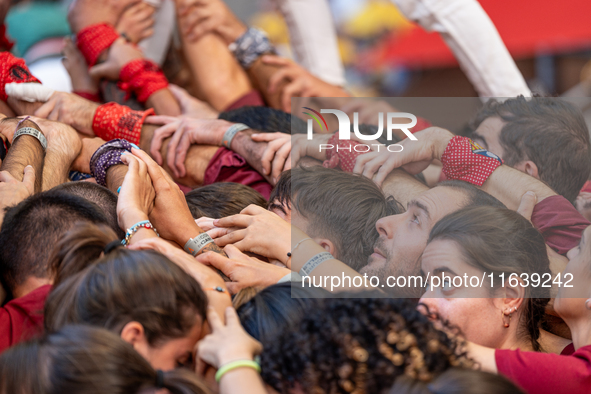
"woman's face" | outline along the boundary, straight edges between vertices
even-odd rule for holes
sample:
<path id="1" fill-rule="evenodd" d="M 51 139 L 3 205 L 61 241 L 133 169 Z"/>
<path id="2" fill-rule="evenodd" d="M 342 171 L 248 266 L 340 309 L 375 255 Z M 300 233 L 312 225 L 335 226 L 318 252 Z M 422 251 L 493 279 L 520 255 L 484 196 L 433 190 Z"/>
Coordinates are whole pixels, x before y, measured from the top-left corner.
<path id="1" fill-rule="evenodd" d="M 588 316 L 589 311 L 585 306 L 585 301 L 591 297 L 591 225 L 583 232 L 580 243 L 577 247 L 570 250 L 567 254 L 569 261 L 562 275 L 562 284 L 559 288 L 554 304 L 555 311 L 567 322 Z"/>
<path id="2" fill-rule="evenodd" d="M 490 297 L 490 288 L 486 285 L 479 287 L 466 286 L 464 276 L 467 275 L 468 281 L 471 276 L 475 276 L 481 279 L 484 272 L 466 263 L 459 247 L 454 241 L 444 240 L 436 240 L 428 244 L 422 256 L 421 266 L 424 276 L 437 277 L 441 278 L 442 286 L 431 288 L 431 284 L 437 285 L 437 281 L 430 280 L 420 302 L 428 306 L 430 313 L 437 314 L 442 321 L 447 321 L 452 325 L 458 327 L 464 334 L 467 340 L 488 347 L 499 348 L 507 338 L 508 331 L 504 326 L 501 307 L 498 300 Z M 462 277 L 462 286 L 453 286 L 453 278 L 456 278 L 457 285 Z"/>
<path id="3" fill-rule="evenodd" d="M 183 337 L 165 340 L 154 346 L 149 345 L 146 340 L 140 343 L 134 344 L 134 348 L 151 364 L 154 369 L 159 369 L 165 371 L 171 370 L 175 368 L 184 366 L 191 365 L 193 361 L 193 354 L 196 343 L 200 339 L 202 331 L 202 324 L 201 319 L 197 319 L 198 321 L 191 329 L 187 335 Z"/>

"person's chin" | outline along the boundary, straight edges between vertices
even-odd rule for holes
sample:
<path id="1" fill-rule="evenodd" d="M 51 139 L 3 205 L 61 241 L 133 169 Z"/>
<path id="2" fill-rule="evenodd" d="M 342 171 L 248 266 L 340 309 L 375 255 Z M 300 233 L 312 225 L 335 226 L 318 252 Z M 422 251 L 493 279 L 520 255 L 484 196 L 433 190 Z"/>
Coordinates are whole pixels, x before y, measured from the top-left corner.
<path id="1" fill-rule="evenodd" d="M 358 271 L 362 274 L 374 275 L 379 272 L 383 272 L 385 268 L 387 263 L 387 259 L 379 253 L 373 253 L 368 259 L 368 263 L 362 268 Z"/>

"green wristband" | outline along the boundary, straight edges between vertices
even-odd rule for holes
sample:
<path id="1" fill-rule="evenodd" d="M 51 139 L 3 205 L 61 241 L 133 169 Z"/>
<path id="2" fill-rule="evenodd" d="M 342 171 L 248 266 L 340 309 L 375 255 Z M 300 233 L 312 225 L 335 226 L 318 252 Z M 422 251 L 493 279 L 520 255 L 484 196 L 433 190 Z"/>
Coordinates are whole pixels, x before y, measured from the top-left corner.
<path id="1" fill-rule="evenodd" d="M 239 368 L 245 367 L 252 368 L 258 372 L 262 371 L 260 365 L 256 361 L 250 360 L 235 360 L 237 361 L 230 362 L 226 364 L 219 368 L 215 375 L 215 379 L 218 384 L 224 374 L 232 370 Z"/>

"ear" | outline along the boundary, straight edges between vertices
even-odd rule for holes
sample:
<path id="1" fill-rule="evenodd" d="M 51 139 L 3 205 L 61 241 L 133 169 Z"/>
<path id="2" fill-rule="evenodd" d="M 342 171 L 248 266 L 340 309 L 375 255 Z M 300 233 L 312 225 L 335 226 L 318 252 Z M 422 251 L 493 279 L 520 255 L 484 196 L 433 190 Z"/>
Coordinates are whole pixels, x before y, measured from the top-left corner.
<path id="1" fill-rule="evenodd" d="M 123 340 L 128 343 L 132 345 L 137 352 L 145 358 L 147 358 L 147 354 L 149 346 L 145 333 L 143 326 L 139 322 L 135 321 L 131 321 L 126 324 L 121 331 L 120 335 Z"/>
<path id="2" fill-rule="evenodd" d="M 591 310 L 591 298 L 590 298 L 585 301 L 585 305 L 586 309 Z"/>
<path id="3" fill-rule="evenodd" d="M 514 313 L 519 310 L 523 307 L 524 303 L 525 290 L 521 282 L 516 285 L 518 286 L 511 286 L 509 280 L 506 280 L 503 288 L 500 288 L 494 301 L 496 307 L 506 314 Z"/>
<path id="4" fill-rule="evenodd" d="M 538 168 L 536 164 L 532 161 L 530 160 L 526 160 L 521 162 L 514 166 L 514 168 L 531 176 L 537 179 L 539 179 Z"/>
<path id="5" fill-rule="evenodd" d="M 328 239 L 324 238 L 315 238 L 314 241 L 324 248 L 327 252 L 331 253 L 334 257 L 338 258 L 338 256 L 336 256 L 336 249 L 333 243 L 333 242 Z"/>

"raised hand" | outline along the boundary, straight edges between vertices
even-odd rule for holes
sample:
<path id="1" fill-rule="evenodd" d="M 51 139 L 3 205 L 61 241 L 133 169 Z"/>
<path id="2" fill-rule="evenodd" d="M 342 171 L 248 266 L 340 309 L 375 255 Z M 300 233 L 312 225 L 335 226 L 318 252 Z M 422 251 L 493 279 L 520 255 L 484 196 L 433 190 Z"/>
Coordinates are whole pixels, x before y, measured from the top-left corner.
<path id="1" fill-rule="evenodd" d="M 37 117 L 59 122 L 67 124 L 80 132 L 88 136 L 94 137 L 94 132 L 92 128 L 92 124 L 96 110 L 100 104 L 85 99 L 77 95 L 63 92 L 54 92 L 47 102 L 46 102 L 33 113 Z"/>
<path id="2" fill-rule="evenodd" d="M 227 229 L 227 234 L 216 239 L 216 244 L 221 247 L 231 244 L 243 252 L 251 252 L 271 259 L 275 259 L 284 263 L 288 258 L 287 254 L 291 249 L 291 225 L 282 219 L 276 214 L 256 205 L 250 205 L 239 214 L 216 220 L 212 223 L 217 227 L 222 227 Z"/>
<path id="3" fill-rule="evenodd" d="M 266 55 L 261 58 L 264 64 L 282 67 L 276 73 L 271 76 L 267 90 L 269 94 L 274 94 L 284 82 L 288 83 L 283 87 L 281 95 L 281 109 L 286 112 L 291 112 L 291 97 L 351 97 L 348 93 L 340 87 L 332 85 L 314 76 L 304 68 L 289 59 L 273 55 Z"/>
<path id="4" fill-rule="evenodd" d="M 164 139 L 172 136 L 167 149 L 167 163 L 175 177 L 179 178 L 186 175 L 186 169 L 184 164 L 188 150 L 194 144 L 221 146 L 224 133 L 233 123 L 217 119 L 202 119 L 180 118 L 165 116 L 153 116 L 146 119 L 147 123 L 164 125 L 154 132 L 154 136 L 151 143 L 150 152 L 158 163 L 162 164 L 163 160 L 160 151 Z"/>
<path id="5" fill-rule="evenodd" d="M 289 134 L 278 132 L 274 133 L 264 133 L 251 135 L 252 139 L 257 142 L 268 142 L 267 146 L 261 158 L 263 170 L 263 175 L 270 175 L 275 184 L 282 172 L 289 170 L 292 166 L 291 157 L 291 140 L 292 136 Z"/>
<path id="6" fill-rule="evenodd" d="M 16 205 L 34 193 L 36 176 L 34 168 L 30 165 L 29 165 L 24 168 L 23 180 L 19 181 L 12 176 L 8 171 L 0 171 L 0 226 L 3 220 L 5 212 L 5 208 Z"/>
<path id="7" fill-rule="evenodd" d="M 108 56 L 106 61 L 92 67 L 89 71 L 90 76 L 95 79 L 109 79 L 115 81 L 119 80 L 119 78 L 122 68 L 130 62 L 137 59 L 142 59 L 143 55 L 141 51 L 138 47 L 122 38 L 118 38 L 108 50 Z"/>
<path id="8" fill-rule="evenodd" d="M 152 35 L 154 31 L 153 29 L 155 8 L 148 4 L 141 2 L 132 5 L 124 11 L 116 25 L 116 29 L 121 35 L 125 35 L 132 43 L 136 44 Z"/>
<path id="9" fill-rule="evenodd" d="M 191 41 L 196 41 L 205 35 L 211 33 L 216 33 L 228 44 L 232 43 L 244 33 L 247 29 L 245 25 L 235 16 L 222 0 L 177 0 L 177 6 L 181 31 Z"/>
<path id="10" fill-rule="evenodd" d="M 291 272 L 289 269 L 265 262 L 245 254 L 232 245 L 228 245 L 224 249 L 228 257 L 212 252 L 207 252 L 202 254 L 197 257 L 198 261 L 206 265 L 214 267 L 225 274 L 231 280 L 226 285 L 230 293 L 235 294 L 242 289 L 249 287 L 267 287 L 276 283 L 282 278 Z"/>

